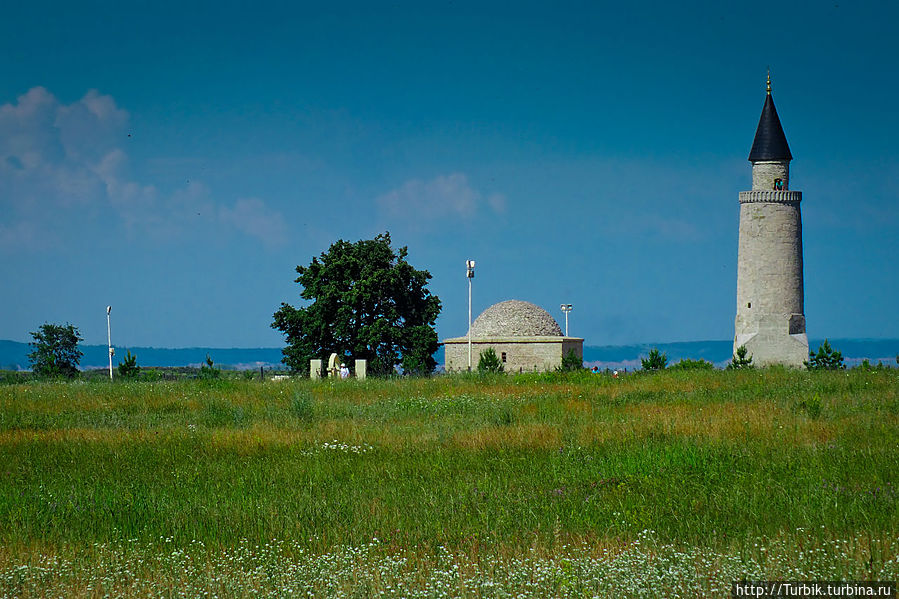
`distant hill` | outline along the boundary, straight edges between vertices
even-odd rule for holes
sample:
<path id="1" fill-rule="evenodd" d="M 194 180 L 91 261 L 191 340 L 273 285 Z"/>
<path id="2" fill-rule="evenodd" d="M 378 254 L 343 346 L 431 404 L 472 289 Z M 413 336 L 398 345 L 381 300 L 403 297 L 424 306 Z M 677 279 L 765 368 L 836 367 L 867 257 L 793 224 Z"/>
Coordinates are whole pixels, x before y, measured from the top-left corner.
<path id="1" fill-rule="evenodd" d="M 117 365 L 128 351 L 137 356 L 138 364 L 142 366 L 164 367 L 199 366 L 205 363 L 207 354 L 211 357 L 217 366 L 239 369 L 257 369 L 261 366 L 268 368 L 281 366 L 282 353 L 280 348 L 208 348 L 204 347 L 186 348 L 115 347 L 116 353 L 112 364 Z M 19 370 L 31 368 L 27 356 L 31 350 L 29 344 L 11 341 L 0 340 L 0 369 Z M 82 369 L 101 368 L 108 366 L 108 350 L 106 345 L 81 345 L 80 350 L 84 353 L 81 363 Z"/>
<path id="2" fill-rule="evenodd" d="M 218 366 L 237 369 L 281 368 L 281 348 L 210 348 L 206 347 L 184 348 L 116 347 L 115 366 L 129 350 L 138 357 L 138 365 L 161 367 L 198 366 L 205 363 L 207 353 Z M 653 347 L 667 354 L 670 365 L 684 358 L 708 360 L 722 367 L 731 359 L 732 341 L 703 341 L 607 346 L 584 346 L 584 365 L 633 370 L 640 367 L 640 358 L 646 356 Z M 899 339 L 830 339 L 831 346 L 843 353 L 848 366 L 856 365 L 866 358 L 875 363 L 882 360 L 886 365 L 896 366 L 896 357 L 899 353 Z M 30 351 L 30 344 L 0 339 L 0 369 L 24 370 L 30 367 L 27 355 Z M 108 366 L 107 346 L 103 345 L 81 345 L 83 356 L 81 363 L 82 369 L 101 368 Z M 444 363 L 443 347 L 434 356 L 440 366 Z M 818 348 L 824 339 L 812 339 L 809 345 L 814 349 Z"/>
<path id="3" fill-rule="evenodd" d="M 601 368 L 626 368 L 630 371 L 641 367 L 640 357 L 646 357 L 653 347 L 666 354 L 670 365 L 684 358 L 695 359 L 704 359 L 722 367 L 731 361 L 732 353 L 732 340 L 720 341 L 707 341 L 682 342 L 613 346 L 584 346 L 584 363 L 589 366 L 597 365 Z M 889 366 L 896 366 L 896 357 L 899 353 L 899 339 L 845 339 L 828 339 L 831 346 L 843 354 L 847 366 L 854 366 L 866 359 L 875 364 L 880 361 Z M 810 349 L 815 350 L 823 343 L 824 339 L 810 339 Z"/>

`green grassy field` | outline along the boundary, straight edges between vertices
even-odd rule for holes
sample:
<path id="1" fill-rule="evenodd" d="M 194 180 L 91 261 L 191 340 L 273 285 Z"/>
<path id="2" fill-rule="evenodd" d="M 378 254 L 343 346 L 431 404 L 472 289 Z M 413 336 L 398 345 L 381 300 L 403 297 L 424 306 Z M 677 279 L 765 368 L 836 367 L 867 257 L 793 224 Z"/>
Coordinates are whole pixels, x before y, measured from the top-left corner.
<path id="1" fill-rule="evenodd" d="M 773 369 L 735 372 L 670 372 L 617 379 L 587 374 L 319 382 L 200 381 L 27 383 L 0 386 L 0 596 L 293 596 L 306 593 L 316 596 L 727 596 L 733 579 L 831 579 L 896 580 L 899 576 L 899 370 L 806 372 Z"/>

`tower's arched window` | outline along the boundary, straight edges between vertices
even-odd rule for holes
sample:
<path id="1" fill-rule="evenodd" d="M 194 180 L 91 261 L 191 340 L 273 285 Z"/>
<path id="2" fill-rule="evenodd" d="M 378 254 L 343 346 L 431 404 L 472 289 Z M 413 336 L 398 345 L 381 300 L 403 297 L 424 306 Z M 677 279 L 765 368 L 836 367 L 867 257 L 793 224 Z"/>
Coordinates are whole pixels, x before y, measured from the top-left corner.
<path id="1" fill-rule="evenodd" d="M 774 181 L 774 189 L 777 190 L 783 190 L 783 180 L 777 177 Z"/>

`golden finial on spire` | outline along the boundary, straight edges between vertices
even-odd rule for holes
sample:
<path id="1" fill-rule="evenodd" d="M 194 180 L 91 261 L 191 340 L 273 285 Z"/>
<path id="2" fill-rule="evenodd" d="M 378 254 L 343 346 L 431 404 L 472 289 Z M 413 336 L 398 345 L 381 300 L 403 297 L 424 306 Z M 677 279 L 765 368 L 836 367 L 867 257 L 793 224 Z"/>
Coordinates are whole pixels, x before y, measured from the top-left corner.
<path id="1" fill-rule="evenodd" d="M 770 71 L 770 67 L 768 68 L 767 79 L 767 94 L 771 96 L 771 84 Z"/>

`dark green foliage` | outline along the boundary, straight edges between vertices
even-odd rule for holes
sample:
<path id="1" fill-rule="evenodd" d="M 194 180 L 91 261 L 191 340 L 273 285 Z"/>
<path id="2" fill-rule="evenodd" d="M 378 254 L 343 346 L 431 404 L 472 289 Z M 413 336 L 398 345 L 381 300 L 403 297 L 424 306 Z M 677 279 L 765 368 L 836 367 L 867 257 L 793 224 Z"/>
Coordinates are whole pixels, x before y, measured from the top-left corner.
<path id="1" fill-rule="evenodd" d="M 300 297 L 313 303 L 298 309 L 284 302 L 276 313 L 272 325 L 286 336 L 283 361 L 293 372 L 308 373 L 310 358 L 327 359 L 331 352 L 368 360 L 368 372 L 373 375 L 393 374 L 395 367 L 401 365 L 404 371 L 419 374 L 431 373 L 436 365 L 432 355 L 439 347 L 435 324 L 441 305 L 439 299 L 428 291 L 427 283 L 431 276 L 427 270 L 416 270 L 407 261 L 408 248 L 392 249 L 389 232 L 369 240 L 361 240 L 354 243 L 339 240 L 306 267 L 297 266 L 297 281 L 303 288 Z"/>
<path id="2" fill-rule="evenodd" d="M 559 370 L 565 372 L 578 371 L 583 369 L 583 358 L 577 355 L 574 349 L 571 349 L 563 358 Z"/>
<path id="3" fill-rule="evenodd" d="M 821 415 L 822 403 L 819 393 L 815 393 L 811 398 L 800 400 L 796 405 L 797 411 L 805 413 L 808 416 L 813 419 L 817 419 Z"/>
<path id="4" fill-rule="evenodd" d="M 493 348 L 487 348 L 480 353 L 477 369 L 478 373 L 499 373 L 504 371 L 504 366 Z"/>
<path id="5" fill-rule="evenodd" d="M 83 340 L 77 328 L 70 324 L 62 325 L 44 323 L 38 331 L 30 332 L 34 340 L 30 345 L 34 350 L 27 356 L 31 362 L 33 373 L 40 377 L 75 377 L 78 373 L 78 365 L 83 354 L 78 348 L 78 343 Z"/>
<path id="6" fill-rule="evenodd" d="M 860 370 L 867 371 L 872 372 L 870 371 L 882 370 L 889 367 L 878 361 L 877 365 L 870 364 L 872 363 L 866 357 L 860 364 L 855 367 Z"/>
<path id="7" fill-rule="evenodd" d="M 404 357 L 402 363 L 403 373 L 408 375 L 419 376 L 425 376 L 430 375 L 433 371 L 435 365 L 430 362 L 434 360 L 428 361 L 425 356 L 417 355 L 411 355 Z"/>
<path id="8" fill-rule="evenodd" d="M 840 370 L 846 368 L 842 354 L 831 347 L 826 338 L 816 353 L 809 352 L 809 360 L 803 363 L 809 370 Z"/>
<path id="9" fill-rule="evenodd" d="M 714 364 L 703 359 L 696 360 L 688 359 L 682 359 L 670 367 L 671 370 L 714 370 Z"/>
<path id="10" fill-rule="evenodd" d="M 0 384 L 18 384 L 27 381 L 27 373 L 22 373 L 11 370 L 0 370 Z"/>
<path id="11" fill-rule="evenodd" d="M 752 359 L 751 355 L 747 356 L 748 351 L 745 345 L 740 345 L 732 358 L 732 362 L 726 368 L 730 370 L 735 369 L 753 368 Z"/>
<path id="12" fill-rule="evenodd" d="M 667 355 L 664 353 L 660 353 L 657 348 L 653 348 L 646 359 L 641 358 L 641 363 L 643 370 L 650 371 L 656 371 L 665 369 L 667 365 Z"/>
<path id="13" fill-rule="evenodd" d="M 136 356 L 130 353 L 130 350 L 127 350 L 123 361 L 119 363 L 117 368 L 120 376 L 124 378 L 136 378 L 139 374 L 141 369 L 139 365 L 137 365 Z"/>
<path id="14" fill-rule="evenodd" d="M 214 363 L 208 353 L 206 359 L 206 364 L 202 365 L 199 374 L 199 378 L 204 379 L 215 379 L 219 378 L 221 374 L 221 370 L 214 367 Z"/>

